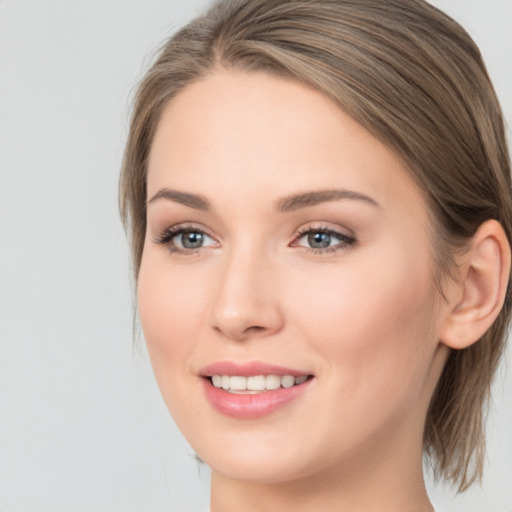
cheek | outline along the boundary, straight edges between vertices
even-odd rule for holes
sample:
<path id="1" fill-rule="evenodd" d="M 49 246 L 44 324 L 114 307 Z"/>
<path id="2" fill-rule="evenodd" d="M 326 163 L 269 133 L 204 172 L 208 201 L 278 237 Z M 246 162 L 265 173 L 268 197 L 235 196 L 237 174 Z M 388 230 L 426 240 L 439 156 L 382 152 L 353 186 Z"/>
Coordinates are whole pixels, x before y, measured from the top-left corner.
<path id="1" fill-rule="evenodd" d="M 328 372 L 344 387 L 350 388 L 352 394 L 358 391 L 366 393 L 401 388 L 404 384 L 417 386 L 418 393 L 428 369 L 428 359 L 435 348 L 432 331 L 433 314 L 432 297 L 428 260 L 420 255 L 409 257 L 383 252 L 380 261 L 365 262 L 361 257 L 357 264 L 332 269 L 326 276 L 310 274 L 302 289 L 315 290 L 314 294 L 302 293 L 298 290 L 293 291 L 295 312 L 300 331 L 306 334 L 309 343 L 329 361 Z"/>
<path id="2" fill-rule="evenodd" d="M 206 296 L 208 288 L 196 272 L 192 275 L 177 268 L 170 268 L 165 256 L 149 254 L 142 262 L 138 282 L 138 305 L 141 322 L 151 363 L 156 380 L 168 409 L 181 430 L 193 436 L 196 431 L 201 431 L 201 412 L 191 418 L 189 404 L 200 400 L 198 387 L 191 387 L 191 376 L 195 382 L 197 378 L 190 366 L 191 356 L 197 348 L 197 343 L 206 320 Z"/>
<path id="3" fill-rule="evenodd" d="M 411 261 L 403 261 L 400 273 L 388 265 L 359 268 L 351 267 L 350 272 L 332 273 L 330 280 L 313 279 L 317 291 L 313 299 L 296 297 L 298 331 L 320 358 L 320 382 L 326 382 L 323 395 L 322 425 L 332 425 L 326 436 L 333 435 L 333 446 L 363 446 L 366 439 L 379 439 L 378 432 L 397 432 L 409 422 L 421 421 L 430 394 L 429 379 L 434 348 L 431 326 L 433 313 L 430 304 L 431 295 L 428 275 Z M 345 442 L 337 441 L 342 431 Z"/>
<path id="4" fill-rule="evenodd" d="M 192 276 L 176 268 L 170 269 L 164 257 L 150 255 L 142 261 L 138 283 L 138 304 L 141 321 L 148 349 L 157 378 L 159 377 L 160 366 L 170 365 L 179 365 L 183 358 L 193 350 L 194 341 L 197 337 L 199 326 L 204 325 L 205 313 L 205 296 L 207 290 L 199 276 Z"/>

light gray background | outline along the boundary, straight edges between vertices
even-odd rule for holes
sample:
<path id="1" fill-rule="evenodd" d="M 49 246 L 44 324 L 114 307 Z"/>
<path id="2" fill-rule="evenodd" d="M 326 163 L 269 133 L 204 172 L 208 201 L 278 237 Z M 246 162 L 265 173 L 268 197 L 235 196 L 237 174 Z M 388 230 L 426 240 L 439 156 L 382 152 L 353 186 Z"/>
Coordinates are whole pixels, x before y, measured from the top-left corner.
<path id="1" fill-rule="evenodd" d="M 144 355 L 134 358 L 132 351 L 131 310 L 127 247 L 117 214 L 117 180 L 132 91 L 153 50 L 163 38 L 209 3 L 204 0 L 88 0 L 0 0 L 0 512 L 115 512 L 206 511 L 208 507 L 208 470 L 198 468 L 192 453 L 173 424 L 163 404 Z M 512 512 L 512 372 L 503 368 L 494 390 L 495 401 L 489 423 L 489 458 L 484 486 L 455 499 L 449 491 L 430 486 L 437 511 Z M 509 122 L 512 118 L 512 0 L 435 0 L 435 4 L 449 12 L 469 30 L 483 51 Z"/>

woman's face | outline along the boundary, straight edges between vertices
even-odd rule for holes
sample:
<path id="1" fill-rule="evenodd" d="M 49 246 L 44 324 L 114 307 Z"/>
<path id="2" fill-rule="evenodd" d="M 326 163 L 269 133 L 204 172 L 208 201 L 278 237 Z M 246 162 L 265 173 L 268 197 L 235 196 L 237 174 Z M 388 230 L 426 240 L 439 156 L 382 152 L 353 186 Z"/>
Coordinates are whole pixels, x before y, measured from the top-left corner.
<path id="1" fill-rule="evenodd" d="M 140 316 L 156 378 L 170 413 L 194 449 L 214 470 L 231 478 L 263 482 L 284 482 L 330 471 L 372 467 L 381 458 L 421 457 L 421 441 L 426 410 L 446 355 L 438 336 L 446 311 L 433 286 L 432 258 L 426 203 L 396 155 L 325 97 L 298 84 L 261 73 L 218 71 L 184 90 L 167 105 L 159 124 L 149 158 L 147 230 L 138 284 Z"/>

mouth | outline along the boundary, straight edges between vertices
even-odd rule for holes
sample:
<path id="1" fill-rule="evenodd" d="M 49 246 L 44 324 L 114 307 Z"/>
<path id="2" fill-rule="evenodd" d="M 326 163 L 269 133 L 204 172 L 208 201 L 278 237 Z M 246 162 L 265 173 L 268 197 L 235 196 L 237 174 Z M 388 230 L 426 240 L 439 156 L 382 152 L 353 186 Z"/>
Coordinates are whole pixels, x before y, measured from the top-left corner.
<path id="1" fill-rule="evenodd" d="M 268 415 L 282 408 L 291 403 L 296 403 L 306 394 L 315 376 L 310 373 L 258 362 L 239 364 L 231 362 L 219 362 L 208 366 L 200 372 L 206 397 L 212 407 L 223 415 L 238 419 L 254 419 Z"/>
<path id="2" fill-rule="evenodd" d="M 236 394 L 249 394 L 253 395 L 275 390 L 282 388 L 286 389 L 303 384 L 307 380 L 313 375 L 302 375 L 298 376 L 288 375 L 255 375 L 251 376 L 223 375 L 217 374 L 207 377 L 215 388 L 223 389 L 225 391 Z"/>

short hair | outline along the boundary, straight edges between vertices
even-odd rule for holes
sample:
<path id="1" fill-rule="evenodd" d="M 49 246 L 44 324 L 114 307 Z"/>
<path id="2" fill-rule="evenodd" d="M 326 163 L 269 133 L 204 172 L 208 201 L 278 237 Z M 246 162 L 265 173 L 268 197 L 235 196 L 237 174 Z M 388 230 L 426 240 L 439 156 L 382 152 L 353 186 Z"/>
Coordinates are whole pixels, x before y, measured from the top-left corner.
<path id="1" fill-rule="evenodd" d="M 262 71 L 301 83 L 324 94 L 399 156 L 425 197 L 430 215 L 436 285 L 442 296 L 443 280 L 453 278 L 454 255 L 462 251 L 483 221 L 494 218 L 502 224 L 510 244 L 512 237 L 512 199 L 509 158 L 502 113 L 477 45 L 460 25 L 424 0 L 220 0 L 166 41 L 157 59 L 141 81 L 136 94 L 120 181 L 120 211 L 131 240 L 134 276 L 137 281 L 146 230 L 146 187 L 147 163 L 152 141 L 164 107 L 178 92 L 221 67 L 245 72 Z M 485 443 L 484 428 L 491 383 L 504 348 L 512 304 L 510 276 L 504 305 L 496 321 L 478 342 L 464 349 L 451 351 L 432 398 L 427 415 L 424 433 L 424 451 L 437 477 L 441 477 L 463 490 L 482 476 Z"/>

